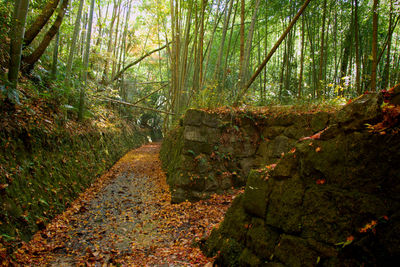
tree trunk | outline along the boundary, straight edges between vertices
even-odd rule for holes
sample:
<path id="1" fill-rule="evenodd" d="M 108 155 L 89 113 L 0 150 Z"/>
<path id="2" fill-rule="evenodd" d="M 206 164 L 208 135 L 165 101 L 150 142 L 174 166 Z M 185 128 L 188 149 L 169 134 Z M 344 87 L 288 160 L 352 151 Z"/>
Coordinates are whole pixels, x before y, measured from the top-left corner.
<path id="1" fill-rule="evenodd" d="M 387 89 L 389 84 L 390 61 L 391 45 L 392 37 L 392 33 L 391 28 L 392 30 L 393 12 L 393 0 L 391 0 L 390 3 L 390 8 L 388 32 L 387 49 L 386 58 L 386 62 L 383 74 L 382 81 L 382 87 L 383 89 Z"/>
<path id="2" fill-rule="evenodd" d="M 200 87 L 203 87 L 204 84 L 207 76 L 207 73 L 209 62 L 212 49 L 214 38 L 216 30 L 222 15 L 222 11 L 220 15 L 219 12 L 221 0 L 218 0 L 217 6 L 217 10 L 215 14 L 214 21 L 214 25 L 209 42 L 208 42 L 206 51 L 207 57 L 204 65 L 203 78 L 201 82 Z"/>
<path id="3" fill-rule="evenodd" d="M 109 80 L 112 82 L 119 78 L 123 73 L 131 67 L 137 64 L 147 57 L 154 53 L 162 50 L 167 47 L 167 44 L 161 47 L 151 51 L 147 53 L 146 53 L 138 59 L 124 67 L 122 70 Z M 106 84 L 108 84 L 107 82 Z"/>
<path id="4" fill-rule="evenodd" d="M 73 60 L 79 32 L 80 28 L 80 22 L 83 8 L 84 0 L 80 0 L 79 4 L 78 11 L 75 22 L 73 36 L 72 35 L 71 47 L 69 53 L 66 69 L 66 73 L 65 84 L 68 85 L 70 80 L 70 75 L 72 70 Z"/>
<path id="5" fill-rule="evenodd" d="M 355 52 L 356 60 L 355 58 L 356 64 L 356 90 L 359 95 L 363 92 L 361 92 L 360 77 L 360 70 L 361 64 L 360 60 L 359 43 L 359 31 L 358 12 L 358 0 L 354 0 L 354 21 L 355 41 Z"/>
<path id="6" fill-rule="evenodd" d="M 199 89 L 201 89 L 201 86 L 203 78 L 203 62 L 204 56 L 203 52 L 204 38 L 204 23 L 205 11 L 207 3 L 207 0 L 202 0 L 201 11 L 200 27 L 199 46 L 198 54 L 199 56 Z"/>
<path id="7" fill-rule="evenodd" d="M 245 47 L 244 56 L 244 63 L 241 80 L 244 82 L 241 84 L 245 84 L 246 80 L 248 79 L 249 67 L 251 51 L 252 47 L 252 43 L 254 32 L 255 25 L 257 17 L 257 12 L 259 7 L 260 1 L 261 0 L 256 0 L 256 1 L 253 14 L 251 24 L 248 33 Z"/>
<path id="8" fill-rule="evenodd" d="M 112 66 L 111 76 L 112 78 L 115 74 L 116 70 L 116 61 L 118 57 L 117 53 L 118 49 L 118 45 L 119 25 L 120 21 L 121 5 L 121 0 L 120 0 L 118 4 L 117 18 L 117 22 L 115 30 L 114 42 L 113 49 Z"/>
<path id="9" fill-rule="evenodd" d="M 238 84 L 237 89 L 238 87 L 238 91 L 241 89 L 244 82 L 242 79 L 244 70 L 244 63 L 245 57 L 244 59 L 245 47 L 245 39 L 244 35 L 245 29 L 245 0 L 241 0 L 241 4 L 240 23 L 240 52 L 239 65 Z"/>
<path id="10" fill-rule="evenodd" d="M 36 19 L 32 25 L 26 31 L 24 38 L 24 46 L 29 46 L 31 43 L 36 37 L 47 23 L 56 9 L 60 1 L 61 0 L 49 0 L 45 6 L 43 8 L 41 13 Z"/>
<path id="11" fill-rule="evenodd" d="M 21 61 L 22 49 L 22 45 L 24 36 L 26 19 L 28 11 L 29 4 L 29 0 L 16 0 L 14 8 L 14 12 L 12 22 L 13 28 L 10 32 L 11 36 L 10 37 L 11 42 L 10 43 L 10 58 L 8 75 L 8 79 L 11 84 L 13 89 L 17 89 L 16 88 L 18 81 L 18 75 L 20 67 Z"/>
<path id="12" fill-rule="evenodd" d="M 224 86 L 228 72 L 228 62 L 232 40 L 232 38 L 234 30 L 234 26 L 238 8 L 239 4 L 237 3 L 235 7 L 234 15 L 232 21 L 231 30 L 229 39 L 227 47 L 227 53 L 226 55 L 224 64 L 222 68 L 223 74 L 223 76 L 221 86 Z"/>
<path id="13" fill-rule="evenodd" d="M 220 79 L 221 70 L 220 68 L 222 60 L 226 37 L 228 27 L 232 11 L 233 5 L 234 0 L 230 0 L 229 5 L 229 11 L 227 8 L 228 2 L 226 3 L 225 10 L 227 13 L 225 12 L 224 24 L 221 39 L 218 55 L 215 68 L 214 71 L 213 80 L 215 81 L 219 81 Z"/>
<path id="14" fill-rule="evenodd" d="M 54 45 L 53 55 L 52 62 L 51 74 L 50 76 L 52 80 L 55 80 L 57 73 L 57 68 L 58 54 L 59 46 L 60 34 L 58 31 L 57 33 Z"/>
<path id="15" fill-rule="evenodd" d="M 107 82 L 108 68 L 109 62 L 109 58 L 112 52 L 112 42 L 113 30 L 116 17 L 117 9 L 117 2 L 118 1 L 114 0 L 113 12 L 112 15 L 110 27 L 109 37 L 107 49 L 107 55 L 106 55 L 104 68 L 101 82 L 102 84 L 106 84 Z"/>
<path id="16" fill-rule="evenodd" d="M 63 0 L 62 4 L 61 5 L 57 16 L 53 24 L 46 34 L 45 35 L 42 40 L 38 47 L 30 55 L 23 59 L 24 63 L 25 63 L 29 66 L 26 68 L 28 71 L 32 69 L 34 65 L 40 58 L 43 54 L 53 38 L 56 34 L 58 31 L 60 27 L 65 13 L 69 2 L 69 0 Z"/>
<path id="17" fill-rule="evenodd" d="M 304 59 L 304 49 L 305 51 L 304 44 L 305 26 L 305 19 L 306 18 L 302 17 L 301 38 L 301 48 L 300 67 L 299 79 L 298 88 L 298 98 L 301 98 L 302 92 L 303 77 Z"/>
<path id="18" fill-rule="evenodd" d="M 316 92 L 316 96 L 319 97 L 322 91 L 323 68 L 324 56 L 324 39 L 326 18 L 327 4 L 327 0 L 324 0 L 323 7 L 322 23 L 321 34 L 320 54 L 319 63 L 318 83 L 317 91 Z"/>
<path id="19" fill-rule="evenodd" d="M 351 29 L 349 29 L 349 31 L 346 36 L 344 43 L 343 53 L 340 71 L 340 81 L 341 89 L 338 93 L 338 95 L 343 96 L 344 94 L 345 82 L 345 78 L 347 74 L 347 71 L 350 54 L 351 38 L 352 40 L 351 33 Z"/>
<path id="20" fill-rule="evenodd" d="M 83 117 L 84 108 L 85 96 L 85 88 L 87 85 L 88 68 L 89 62 L 90 45 L 91 41 L 92 24 L 93 20 L 94 6 L 95 0 L 91 0 L 89 15 L 87 31 L 86 40 L 85 55 L 84 53 L 83 68 L 84 68 L 83 73 L 83 80 L 82 78 L 83 83 L 81 85 L 80 90 L 79 107 L 78 116 L 78 120 L 82 121 Z"/>
<path id="21" fill-rule="evenodd" d="M 378 20 L 378 8 L 379 0 L 374 0 L 373 3 L 373 16 L 372 37 L 372 57 L 371 78 L 371 91 L 375 92 L 377 88 L 377 63 L 378 65 L 377 58 L 377 50 Z"/>
<path id="22" fill-rule="evenodd" d="M 310 23 L 307 19 L 306 22 L 310 46 L 310 51 L 312 62 L 312 64 L 310 64 L 310 68 L 312 68 L 312 73 L 309 73 L 310 80 L 309 84 L 311 85 L 309 86 L 313 85 L 313 96 L 315 99 L 316 95 L 315 93 L 316 89 L 316 64 L 313 62 L 317 62 L 315 60 L 315 51 L 314 44 L 312 36 L 313 36 L 313 32 L 311 30 Z"/>

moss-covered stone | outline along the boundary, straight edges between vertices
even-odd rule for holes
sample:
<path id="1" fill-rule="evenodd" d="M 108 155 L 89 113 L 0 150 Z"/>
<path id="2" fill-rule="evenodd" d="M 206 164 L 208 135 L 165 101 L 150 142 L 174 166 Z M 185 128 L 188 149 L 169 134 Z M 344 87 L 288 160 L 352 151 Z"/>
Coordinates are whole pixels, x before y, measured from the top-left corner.
<path id="1" fill-rule="evenodd" d="M 261 266 L 262 261 L 248 249 L 246 248 L 245 248 L 240 255 L 239 260 L 239 266 L 244 266 L 248 267 Z"/>
<path id="2" fill-rule="evenodd" d="M 275 247 L 278 243 L 279 239 L 279 235 L 274 229 L 267 225 L 263 219 L 256 218 L 252 218 L 252 220 L 247 233 L 246 240 L 246 247 L 250 249 L 256 255 L 262 260 L 267 261 L 273 256 Z"/>
<path id="3" fill-rule="evenodd" d="M 204 114 L 204 112 L 200 110 L 196 109 L 191 109 L 187 110 L 183 120 L 183 125 L 199 126 L 201 125 Z"/>
<path id="4" fill-rule="evenodd" d="M 260 173 L 255 170 L 251 171 L 247 180 L 245 192 L 243 196 L 243 205 L 246 212 L 250 214 L 261 218 L 265 218 L 265 216 L 269 194 L 271 193 L 273 186 L 270 184 L 273 182 L 267 181 L 266 183 L 265 179 L 264 174 Z"/>
<path id="5" fill-rule="evenodd" d="M 315 185 L 306 191 L 303 204 L 303 210 L 301 222 L 302 228 L 302 236 L 321 242 L 333 245 L 344 240 L 349 236 L 356 232 L 368 222 L 375 218 L 379 218 L 387 214 L 387 209 L 382 201 L 378 198 L 374 196 L 368 195 L 355 191 L 342 190 L 334 186 L 321 186 Z M 316 216 L 316 214 L 324 214 L 324 216 Z"/>
<path id="6" fill-rule="evenodd" d="M 279 242 L 279 246 L 276 246 L 275 253 L 276 257 L 283 263 L 288 266 L 298 267 L 303 266 L 316 266 L 320 260 L 320 255 L 315 251 L 310 248 L 306 240 L 301 238 L 289 235 L 283 234 Z"/>
<path id="7" fill-rule="evenodd" d="M 310 125 L 311 129 L 314 133 L 323 130 L 329 123 L 330 118 L 331 116 L 329 113 L 325 112 L 317 112 L 312 118 L 310 122 Z"/>
<path id="8" fill-rule="evenodd" d="M 400 174 L 397 167 L 400 163 L 400 141 L 399 134 L 374 134 L 369 132 L 364 124 L 379 119 L 382 114 L 380 110 L 381 100 L 380 95 L 368 95 L 357 99 L 334 115 L 323 113 L 309 117 L 298 123 L 299 126 L 309 122 L 314 131 L 325 130 L 296 143 L 290 153 L 286 153 L 277 163 L 276 167 L 268 166 L 268 177 L 253 170 L 248 177 L 244 194 L 228 211 L 220 229 L 213 236 L 214 251 L 222 251 L 218 258 L 224 259 L 222 248 L 224 240 L 234 239 L 242 248 L 238 262 L 244 266 L 359 266 L 363 265 L 380 266 L 393 266 L 392 262 L 396 262 L 399 252 L 400 212 L 400 188 L 399 184 Z M 260 165 L 268 164 L 261 155 L 271 154 L 268 142 L 275 140 L 268 140 L 260 144 L 257 153 Z M 290 128 L 297 124 L 286 122 L 287 117 L 282 116 L 276 121 L 268 120 L 269 125 L 283 124 Z M 329 121 L 331 125 L 327 128 L 323 124 Z M 247 231 L 242 228 L 243 223 Z"/>
<path id="9" fill-rule="evenodd" d="M 302 205 L 305 188 L 304 184 L 298 179 L 287 179 L 289 180 L 275 181 L 272 191 L 269 197 L 269 203 L 266 216 L 266 223 L 271 226 L 282 229 L 284 232 L 291 233 L 298 233 L 302 230 L 301 219 L 303 211 Z"/>
<path id="10" fill-rule="evenodd" d="M 161 151 L 161 158 L 164 168 L 167 172 L 167 180 L 171 188 L 171 193 L 180 195 L 172 198 L 175 201 L 182 200 L 197 200 L 200 195 L 208 196 L 213 192 L 220 192 L 235 187 L 243 186 L 251 169 L 275 163 L 280 159 L 282 154 L 288 152 L 295 144 L 299 138 L 310 133 L 310 124 L 313 114 L 309 113 L 302 114 L 280 113 L 260 116 L 251 112 L 225 113 L 220 114 L 201 110 L 189 109 L 183 119 L 182 125 L 166 136 Z M 196 182 L 192 182 L 191 176 L 196 177 Z M 285 167 L 281 171 L 291 170 Z M 287 172 L 286 176 L 291 175 Z"/>

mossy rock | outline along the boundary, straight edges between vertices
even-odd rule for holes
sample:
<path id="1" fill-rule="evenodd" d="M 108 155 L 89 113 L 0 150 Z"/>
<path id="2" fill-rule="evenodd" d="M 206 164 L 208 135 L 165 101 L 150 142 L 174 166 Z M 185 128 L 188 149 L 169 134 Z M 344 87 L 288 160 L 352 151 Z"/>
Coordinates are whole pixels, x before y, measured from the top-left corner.
<path id="1" fill-rule="evenodd" d="M 216 258 L 215 263 L 219 266 L 231 266 L 233 267 L 238 266 L 236 267 L 241 266 L 240 261 L 240 255 L 243 250 L 243 246 L 235 240 L 231 238 L 227 238 L 222 241 L 222 243 L 220 249 L 220 255 Z"/>
<path id="2" fill-rule="evenodd" d="M 264 173 L 260 173 L 256 170 L 252 170 L 249 175 L 247 181 L 245 191 L 243 195 L 243 205 L 246 212 L 252 215 L 256 216 L 260 218 L 265 218 L 266 211 L 268 199 L 267 198 L 271 192 L 273 187 L 273 181 L 267 180 Z"/>
<path id="3" fill-rule="evenodd" d="M 183 121 L 183 125 L 200 126 L 202 122 L 203 117 L 205 113 L 206 112 L 196 109 L 190 109 L 186 111 Z"/>
<path id="4" fill-rule="evenodd" d="M 305 191 L 305 186 L 301 180 L 293 178 L 287 180 L 279 181 L 275 181 L 272 191 L 269 197 L 269 202 L 266 215 L 266 223 L 271 226 L 281 229 L 285 232 L 290 233 L 299 233 L 302 229 L 301 220 L 303 212 L 302 206 L 303 198 Z"/>
<path id="5" fill-rule="evenodd" d="M 256 255 L 261 259 L 265 261 L 269 260 L 273 256 L 275 247 L 278 243 L 279 239 L 279 234 L 276 230 L 265 224 L 265 220 L 257 218 L 252 218 L 252 220 L 247 233 L 246 240 L 246 247 L 248 248 Z"/>
<path id="6" fill-rule="evenodd" d="M 205 112 L 202 119 L 202 123 L 207 126 L 210 127 L 214 128 L 218 128 L 222 127 L 223 123 L 223 121 L 222 121 L 217 113 L 209 113 Z"/>
<path id="7" fill-rule="evenodd" d="M 294 267 L 309 266 L 316 266 L 320 260 L 320 256 L 317 252 L 310 248 L 306 240 L 301 238 L 289 235 L 283 234 L 279 242 L 279 246 L 276 246 L 275 254 L 279 261 L 288 266 Z"/>
<path id="8" fill-rule="evenodd" d="M 245 240 L 248 227 L 250 223 L 250 217 L 244 210 L 242 206 L 243 196 L 239 194 L 233 201 L 231 206 L 226 213 L 226 218 L 221 224 L 219 228 L 213 230 L 210 236 L 206 241 L 204 247 L 201 249 L 210 257 L 216 255 L 218 251 L 222 249 L 224 240 L 228 237 L 232 238 L 238 242 L 242 242 Z M 239 252 L 236 256 L 237 260 L 240 254 Z"/>
<path id="9" fill-rule="evenodd" d="M 343 107 L 336 115 L 335 119 L 342 129 L 347 130 L 354 130 L 358 129 L 363 126 L 367 123 L 372 123 L 378 120 L 381 116 L 381 105 L 383 101 L 383 96 L 379 93 L 372 93 L 363 95 L 355 99 L 349 104 Z"/>
<path id="10" fill-rule="evenodd" d="M 309 128 L 304 126 L 299 126 L 296 124 L 285 128 L 284 132 L 283 133 L 285 136 L 291 139 L 297 140 L 303 137 L 306 137 L 312 135 L 313 131 Z"/>
<path id="11" fill-rule="evenodd" d="M 246 248 L 245 248 L 240 255 L 239 260 L 239 266 L 251 267 L 260 266 L 261 266 L 262 261 L 248 249 Z"/>
<path id="12" fill-rule="evenodd" d="M 311 129 L 314 133 L 317 132 L 318 132 L 324 129 L 328 126 L 330 119 L 331 115 L 329 113 L 325 112 L 318 112 L 313 115 L 310 123 Z"/>
<path id="13" fill-rule="evenodd" d="M 278 136 L 281 135 L 286 128 L 287 127 L 281 126 L 268 126 L 264 128 L 262 132 L 262 137 L 265 139 L 273 139 Z"/>
<path id="14" fill-rule="evenodd" d="M 335 245 L 337 243 L 341 242 L 364 226 L 367 223 L 383 216 L 388 213 L 385 203 L 375 196 L 365 194 L 355 191 L 342 190 L 334 186 L 324 185 L 315 185 L 306 191 L 304 197 L 302 219 L 301 218 L 302 232 L 302 236 L 327 244 Z"/>

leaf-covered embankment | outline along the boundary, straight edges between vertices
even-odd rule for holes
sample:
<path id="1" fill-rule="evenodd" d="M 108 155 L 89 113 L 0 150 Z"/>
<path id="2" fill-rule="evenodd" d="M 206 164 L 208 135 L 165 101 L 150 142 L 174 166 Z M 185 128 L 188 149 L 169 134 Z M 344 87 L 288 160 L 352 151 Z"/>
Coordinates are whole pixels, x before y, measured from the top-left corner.
<path id="1" fill-rule="evenodd" d="M 65 113 L 60 110 L 57 103 L 33 97 L 19 105 L 12 105 L 5 100 L 1 102 L 0 137 L 0 235 L 1 245 L 9 248 L 16 247 L 21 241 L 29 239 L 34 232 L 45 227 L 49 220 L 64 210 L 76 197 L 84 189 L 88 187 L 96 177 L 111 166 L 125 153 L 130 149 L 136 147 L 145 142 L 145 134 L 136 127 L 121 120 L 109 110 L 104 109 L 96 119 L 91 119 L 82 124 L 75 121 L 66 119 Z"/>

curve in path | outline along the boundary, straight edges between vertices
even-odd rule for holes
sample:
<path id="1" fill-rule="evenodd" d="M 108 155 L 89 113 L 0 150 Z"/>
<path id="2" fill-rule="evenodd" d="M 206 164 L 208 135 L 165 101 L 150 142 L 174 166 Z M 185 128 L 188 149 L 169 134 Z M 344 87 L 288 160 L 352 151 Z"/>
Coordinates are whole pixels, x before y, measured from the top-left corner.
<path id="1" fill-rule="evenodd" d="M 46 229 L 36 233 L 31 242 L 23 245 L 15 254 L 17 264 L 28 265 L 71 266 L 85 264 L 91 266 L 114 265 L 145 266 L 193 266 L 206 264 L 213 260 L 203 256 L 195 244 L 210 233 L 211 229 L 219 224 L 232 200 L 239 190 L 227 195 L 213 196 L 208 200 L 195 203 L 185 202 L 178 204 L 170 204 L 170 196 L 166 182 L 165 175 L 161 169 L 158 155 L 160 143 L 152 143 L 131 151 L 122 158 L 105 174 L 98 179 L 92 186 L 79 196 L 65 212 L 57 217 L 48 225 Z"/>

